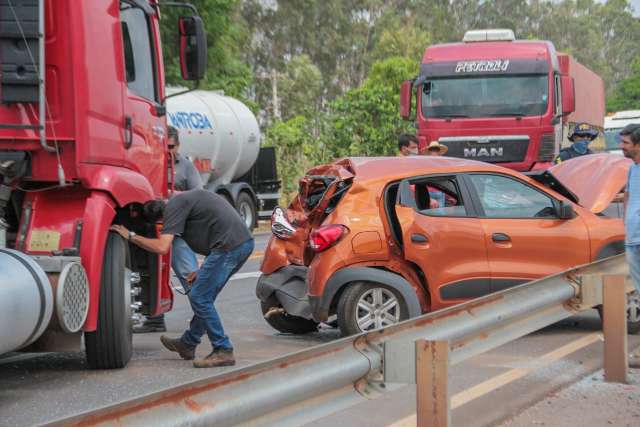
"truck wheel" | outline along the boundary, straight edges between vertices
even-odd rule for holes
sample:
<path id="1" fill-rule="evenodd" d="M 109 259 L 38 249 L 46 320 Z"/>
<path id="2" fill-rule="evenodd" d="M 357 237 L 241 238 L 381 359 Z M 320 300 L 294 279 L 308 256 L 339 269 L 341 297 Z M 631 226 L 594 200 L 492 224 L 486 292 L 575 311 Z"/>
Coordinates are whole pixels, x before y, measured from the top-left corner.
<path id="1" fill-rule="evenodd" d="M 317 331 L 318 323 L 312 320 L 290 315 L 289 314 L 280 312 L 281 313 L 273 313 L 264 318 L 270 326 L 282 333 L 299 334 L 305 334 Z M 268 312 L 274 308 L 280 308 L 277 306 L 270 303 L 261 302 L 261 310 L 264 317 Z"/>
<path id="2" fill-rule="evenodd" d="M 348 286 L 339 300 L 337 311 L 339 328 L 343 336 L 348 336 L 376 329 L 397 323 L 408 318 L 408 311 L 404 299 L 393 290 L 380 284 L 374 283 L 359 282 Z"/>
<path id="3" fill-rule="evenodd" d="M 247 192 L 241 192 L 238 197 L 236 205 L 237 209 L 247 228 L 251 231 L 255 228 L 256 220 L 256 207 L 252 197 Z"/>
<path id="4" fill-rule="evenodd" d="M 95 332 L 85 332 L 85 346 L 88 365 L 93 369 L 108 369 L 123 368 L 131 358 L 132 352 L 131 295 L 130 284 L 126 275 L 126 269 L 129 265 L 127 244 L 118 234 L 110 232 L 107 239 L 104 255 L 100 294 L 97 328 Z"/>
<path id="5" fill-rule="evenodd" d="M 640 331 L 640 294 L 636 291 L 627 294 L 627 332 L 630 334 L 638 334 Z M 603 309 L 602 304 L 596 307 L 602 320 L 603 318 Z"/>

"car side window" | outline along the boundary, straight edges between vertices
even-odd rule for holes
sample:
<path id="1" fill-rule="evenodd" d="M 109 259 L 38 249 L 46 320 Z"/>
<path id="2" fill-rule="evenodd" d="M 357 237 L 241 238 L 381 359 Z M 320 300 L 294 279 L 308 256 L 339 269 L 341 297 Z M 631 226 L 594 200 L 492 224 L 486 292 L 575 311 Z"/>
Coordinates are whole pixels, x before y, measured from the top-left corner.
<path id="1" fill-rule="evenodd" d="M 430 216 L 459 217 L 467 216 L 467 209 L 465 208 L 458 183 L 454 177 L 434 177 L 422 179 L 412 183 L 416 201 L 416 209 L 421 214 Z"/>
<path id="2" fill-rule="evenodd" d="M 153 101 L 157 101 L 155 68 L 152 53 L 152 40 L 150 36 L 150 29 L 148 21 L 144 11 L 139 8 L 133 7 L 127 3 L 121 2 L 120 10 L 123 39 L 125 71 L 126 79 L 128 88 L 136 94 L 146 99 Z"/>
<path id="3" fill-rule="evenodd" d="M 537 190 L 519 181 L 509 177 L 492 174 L 471 174 L 470 179 L 477 195 L 485 217 L 496 218 L 556 218 L 556 213 L 552 198 Z"/>

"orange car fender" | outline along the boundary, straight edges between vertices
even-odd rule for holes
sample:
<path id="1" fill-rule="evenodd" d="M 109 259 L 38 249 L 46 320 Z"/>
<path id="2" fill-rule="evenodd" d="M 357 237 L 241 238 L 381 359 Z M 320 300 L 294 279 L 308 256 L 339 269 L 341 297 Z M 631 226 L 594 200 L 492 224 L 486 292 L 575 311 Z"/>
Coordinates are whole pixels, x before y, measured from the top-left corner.
<path id="1" fill-rule="evenodd" d="M 321 319 L 325 319 L 328 315 L 332 300 L 342 287 L 346 286 L 350 283 L 363 281 L 377 283 L 387 286 L 400 294 L 405 302 L 408 312 L 409 318 L 420 316 L 422 312 L 419 299 L 416 290 L 412 284 L 400 275 L 389 271 L 370 267 L 347 267 L 337 271 L 329 278 L 324 287 L 324 291 L 317 304 L 314 308 L 314 317 Z"/>

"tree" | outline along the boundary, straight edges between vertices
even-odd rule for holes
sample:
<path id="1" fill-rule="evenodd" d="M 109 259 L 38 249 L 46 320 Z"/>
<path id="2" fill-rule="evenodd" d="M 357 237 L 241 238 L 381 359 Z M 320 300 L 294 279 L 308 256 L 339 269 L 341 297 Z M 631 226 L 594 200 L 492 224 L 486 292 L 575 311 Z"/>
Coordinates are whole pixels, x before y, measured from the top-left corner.
<path id="1" fill-rule="evenodd" d="M 623 110 L 630 110 L 635 109 L 640 110 L 640 55 L 633 64 L 632 71 L 632 75 L 628 78 L 623 80 L 618 84 L 612 97 L 610 97 L 607 103 L 607 111 L 612 112 Z"/>
<path id="2" fill-rule="evenodd" d="M 285 121 L 278 120 L 272 123 L 265 136 L 264 145 L 276 147 L 277 167 L 282 183 L 281 193 L 285 204 L 291 201 L 298 188 L 298 181 L 308 169 L 322 161 L 322 149 L 319 145 L 319 141 L 311 133 L 311 125 L 309 120 L 302 116 L 297 116 Z"/>
<path id="3" fill-rule="evenodd" d="M 400 57 L 393 57 L 386 60 L 374 63 L 370 74 L 361 87 L 349 91 L 331 103 L 327 124 L 328 129 L 324 132 L 323 139 L 330 155 L 337 157 L 355 155 L 365 156 L 392 155 L 397 151 L 397 138 L 399 134 L 405 132 L 410 128 L 410 124 L 401 120 L 398 113 L 399 99 L 399 89 L 402 81 L 415 77 L 418 72 L 418 61 Z"/>
<path id="4" fill-rule="evenodd" d="M 301 116 L 310 117 L 317 113 L 321 107 L 320 99 L 323 91 L 322 74 L 316 65 L 312 63 L 308 55 L 300 55 L 292 58 L 285 66 L 285 71 L 278 80 L 278 93 L 281 99 L 281 114 L 283 119 L 287 120 L 296 116 Z"/>
<path id="5" fill-rule="evenodd" d="M 250 68 L 242 59 L 240 53 L 240 47 L 245 43 L 248 36 L 236 14 L 237 0 L 192 0 L 191 3 L 196 6 L 203 20 L 207 34 L 208 52 L 208 67 L 204 78 L 199 85 L 204 89 L 221 89 L 231 96 L 243 98 L 246 90 L 252 84 L 252 74 Z M 178 30 L 177 17 L 188 13 L 185 9 L 167 7 L 162 9 L 161 32 L 163 44 L 163 52 L 167 85 L 185 85 L 180 75 L 179 58 Z"/>

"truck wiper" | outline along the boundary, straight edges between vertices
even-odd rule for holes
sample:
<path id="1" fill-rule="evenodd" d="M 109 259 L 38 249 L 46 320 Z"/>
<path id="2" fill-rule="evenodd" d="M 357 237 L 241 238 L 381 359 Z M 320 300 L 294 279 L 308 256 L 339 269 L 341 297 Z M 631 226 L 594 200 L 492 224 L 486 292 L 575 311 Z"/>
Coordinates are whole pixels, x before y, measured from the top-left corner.
<path id="1" fill-rule="evenodd" d="M 466 118 L 470 117 L 468 115 L 458 114 L 445 114 L 447 115 L 435 116 L 433 117 L 435 118 L 442 119 L 461 118 Z"/>
<path id="2" fill-rule="evenodd" d="M 524 113 L 518 112 L 503 112 L 501 113 L 496 113 L 489 115 L 492 116 L 507 116 L 524 117 L 525 115 Z"/>

